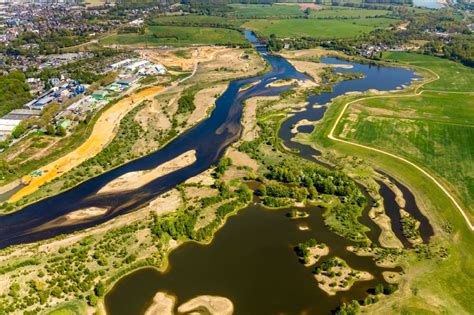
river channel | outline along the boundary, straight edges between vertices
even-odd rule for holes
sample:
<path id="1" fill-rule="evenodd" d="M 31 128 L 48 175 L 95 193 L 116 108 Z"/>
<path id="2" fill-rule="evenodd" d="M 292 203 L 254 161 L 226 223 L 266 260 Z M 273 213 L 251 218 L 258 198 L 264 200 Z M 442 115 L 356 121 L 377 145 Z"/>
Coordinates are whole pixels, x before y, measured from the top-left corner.
<path id="1" fill-rule="evenodd" d="M 179 303 L 198 295 L 207 294 L 225 296 L 234 302 L 236 314 L 247 314 L 308 313 L 327 314 L 343 301 L 364 298 L 367 290 L 384 281 L 381 275 L 383 269 L 376 267 L 371 258 L 353 255 L 345 249 L 351 242 L 330 232 L 324 225 L 320 209 L 316 207 L 307 207 L 311 215 L 306 219 L 290 220 L 284 215 L 286 210 L 268 211 L 255 204 L 240 211 L 238 215 L 230 218 L 223 228 L 217 232 L 212 243 L 206 246 L 194 243 L 186 243 L 170 254 L 170 268 L 165 274 L 149 268 L 137 271 L 121 279 L 106 297 L 106 308 L 110 314 L 142 314 L 149 305 L 154 294 L 158 291 L 168 292 L 177 296 Z M 17 212 L 0 217 L 0 248 L 16 244 L 36 241 L 79 230 L 105 222 L 119 215 L 139 209 L 167 190 L 217 164 L 228 146 L 239 138 L 242 130 L 241 122 L 243 102 L 250 97 L 278 95 L 292 86 L 268 87 L 269 83 L 283 79 L 308 80 L 308 76 L 299 72 L 285 59 L 260 50 L 261 54 L 271 67 L 271 71 L 261 76 L 232 81 L 227 89 L 216 102 L 216 107 L 208 118 L 180 136 L 160 150 L 91 179 L 68 191 L 32 204 Z M 322 58 L 323 63 L 351 65 L 351 69 L 337 69 L 342 72 L 347 71 L 365 74 L 363 78 L 337 83 L 331 92 L 309 96 L 307 105 L 304 111 L 297 112 L 282 125 L 279 134 L 287 147 L 298 150 L 300 156 L 311 159 L 319 153 L 310 147 L 293 142 L 291 128 L 298 121 L 304 119 L 316 121 L 323 117 L 327 105 L 334 98 L 349 92 L 363 92 L 370 89 L 385 90 L 401 89 L 417 77 L 410 69 L 370 65 L 344 61 L 333 58 Z M 310 269 L 300 264 L 292 249 L 296 244 L 311 237 L 330 246 L 330 256 L 337 256 L 346 260 L 352 268 L 368 271 L 374 275 L 374 280 L 356 283 L 351 290 L 330 297 L 318 288 Z M 138 189 L 114 194 L 96 194 L 102 187 L 119 176 L 131 172 L 155 168 L 189 150 L 196 150 L 196 163 L 157 179 Z M 78 223 L 68 225 L 64 217 L 71 212 L 90 207 L 108 208 L 106 214 Z M 239 91 L 241 87 L 257 81 L 261 81 L 247 90 Z M 250 32 L 245 33 L 250 42 L 257 41 Z M 361 221 L 370 225 L 367 215 L 367 208 Z M 373 231 L 367 235 L 376 242 L 377 233 Z M 310 229 L 304 232 L 297 227 L 303 223 Z M 301 132 L 310 132 L 311 128 L 302 127 Z"/>
<path id="2" fill-rule="evenodd" d="M 332 233 L 325 227 L 322 216 L 322 209 L 315 207 L 304 208 L 311 214 L 307 219 L 291 220 L 284 216 L 288 210 L 267 210 L 254 203 L 229 219 L 223 228 L 217 232 L 211 244 L 186 243 L 169 255 L 169 269 L 163 273 L 151 268 L 141 269 L 121 279 L 106 297 L 106 306 L 108 313 L 113 315 L 130 314 L 143 314 L 150 305 L 153 297 L 159 291 L 174 295 L 178 305 L 198 295 L 214 295 L 228 297 L 234 304 L 236 314 L 328 314 L 345 301 L 364 298 L 369 290 L 379 283 L 386 283 L 381 273 L 386 269 L 377 267 L 370 257 L 359 257 L 347 251 L 346 247 L 354 243 Z M 344 61 L 333 58 L 323 58 L 321 62 L 337 65 L 344 64 L 352 67 L 336 70 L 363 73 L 363 78 L 337 83 L 331 92 L 309 96 L 304 110 L 296 112 L 282 124 L 279 134 L 286 147 L 296 150 L 301 157 L 314 161 L 319 152 L 308 146 L 292 141 L 294 135 L 291 131 L 295 123 L 303 119 L 314 122 L 320 120 L 332 99 L 349 92 L 363 92 L 370 89 L 385 90 L 399 89 L 410 84 L 417 76 L 409 69 L 377 66 Z M 311 268 L 306 267 L 299 262 L 294 252 L 295 245 L 312 237 L 327 244 L 330 249 L 329 257 L 337 256 L 346 260 L 350 266 L 356 269 L 368 271 L 374 275 L 374 280 L 357 283 L 348 291 L 330 297 L 318 288 Z M 366 234 L 375 243 L 381 230 L 368 218 L 369 205 L 359 221 L 372 229 Z M 409 191 L 402 191 L 408 198 L 407 202 L 418 216 L 419 210 Z M 381 189 L 387 204 L 396 205 L 395 195 Z M 284 78 L 294 77 L 294 68 L 287 62 L 279 59 L 292 74 Z M 311 132 L 313 127 L 300 127 L 299 132 Z M 392 227 L 400 230 L 396 233 L 402 237 L 401 228 L 398 223 Z M 299 226 L 307 226 L 309 230 L 300 230 Z M 262 53 L 266 59 L 275 57 Z M 402 239 L 405 246 L 410 244 Z"/>

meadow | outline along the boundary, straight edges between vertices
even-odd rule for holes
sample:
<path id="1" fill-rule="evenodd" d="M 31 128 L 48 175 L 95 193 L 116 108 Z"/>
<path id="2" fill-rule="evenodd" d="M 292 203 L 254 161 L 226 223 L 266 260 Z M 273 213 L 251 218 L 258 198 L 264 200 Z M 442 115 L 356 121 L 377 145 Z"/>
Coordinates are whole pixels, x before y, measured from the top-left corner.
<path id="1" fill-rule="evenodd" d="M 172 26 L 151 26 L 146 29 L 145 34 L 138 34 L 134 33 L 128 34 L 115 34 L 101 40 L 101 43 L 107 45 L 115 44 L 124 45 L 158 45 L 181 46 L 187 46 L 195 44 L 216 45 L 226 45 L 230 44 L 237 45 L 246 45 L 247 43 L 242 33 L 238 31 L 229 29 L 204 27 Z"/>
<path id="2" fill-rule="evenodd" d="M 358 18 L 375 17 L 379 17 L 388 15 L 392 12 L 388 10 L 361 9 L 353 9 L 342 7 L 329 7 L 329 8 L 317 11 L 311 11 L 310 18 L 336 18 L 340 19 L 349 18 Z"/>
<path id="3" fill-rule="evenodd" d="M 325 19 L 321 20 L 315 19 L 292 19 L 270 20 L 257 19 L 246 22 L 242 27 L 250 29 L 260 34 L 267 36 L 274 34 L 278 37 L 292 37 L 296 38 L 305 36 L 323 39 L 330 38 L 350 38 L 360 34 L 369 32 L 377 28 L 387 27 L 399 20 L 386 18 L 362 18 L 360 19 Z"/>
<path id="4" fill-rule="evenodd" d="M 417 97 L 403 98 L 380 98 L 366 100 L 351 106 L 347 113 L 351 118 L 346 117 L 340 124 L 346 131 L 345 138 L 356 142 L 385 150 L 406 158 L 428 169 L 430 173 L 435 174 L 443 180 L 444 184 L 460 198 L 465 208 L 471 210 L 471 216 L 474 222 L 474 97 L 467 97 L 463 94 L 453 94 L 429 92 Z"/>
<path id="5" fill-rule="evenodd" d="M 473 233 L 458 210 L 442 190 L 431 180 L 414 167 L 393 157 L 348 143 L 338 142 L 329 139 L 328 136 L 337 118 L 347 102 L 365 97 L 350 95 L 334 100 L 312 134 L 300 137 L 301 141 L 309 143 L 324 152 L 331 152 L 339 156 L 354 156 L 362 159 L 377 169 L 381 169 L 401 181 L 414 193 L 417 203 L 433 225 L 435 233 L 428 246 L 419 249 L 406 257 L 403 266 L 406 273 L 397 293 L 388 299 L 365 308 L 363 312 L 377 314 L 473 314 L 474 306 L 470 297 L 474 286 L 474 240 Z M 407 106 L 411 106 L 412 110 L 403 110 L 404 102 L 389 109 L 396 113 L 388 115 L 391 120 L 386 125 L 396 121 L 400 123 L 406 118 L 390 118 L 405 115 L 404 111 L 415 117 L 426 112 L 429 119 L 419 119 L 431 129 L 436 141 L 443 145 L 447 145 L 467 154 L 472 146 L 472 135 L 463 135 L 456 124 L 448 125 L 449 120 L 462 121 L 464 113 L 459 111 L 448 117 L 440 117 L 446 114 L 436 111 L 436 106 L 448 110 L 447 106 L 456 107 L 457 102 L 449 101 L 455 94 L 441 95 L 439 101 L 431 102 L 438 97 L 435 92 L 422 95 L 428 99 L 430 104 L 425 104 L 425 109 L 415 105 L 419 101 L 408 97 Z M 465 90 L 472 86 L 472 70 L 443 59 L 415 54 L 397 53 L 387 53 L 386 56 L 407 65 L 418 65 L 440 74 L 440 79 L 420 87 L 420 83 L 416 83 L 405 91 L 396 94 L 412 95 L 417 86 L 420 90 L 437 88 L 449 91 Z M 463 104 L 472 104 L 472 95 L 462 94 L 457 99 Z M 393 150 L 398 147 L 401 152 L 404 144 L 391 142 L 385 149 Z M 425 83 L 435 75 L 425 70 L 420 70 L 426 77 Z M 399 99 L 390 100 L 386 98 L 380 100 L 380 104 L 394 102 Z M 447 252 L 448 256 L 443 258 L 435 256 L 441 251 Z M 416 147 L 419 143 L 413 143 L 412 147 L 422 152 L 424 148 Z M 453 157 L 454 161 L 466 158 L 466 155 Z M 433 145 L 433 147 L 447 153 L 448 148 L 439 148 Z M 436 114 L 440 118 L 440 123 L 431 116 Z M 408 128 L 417 129 L 417 124 L 410 124 Z M 461 161 L 466 165 L 473 162 Z M 444 170 L 453 173 L 457 170 Z M 469 109 L 464 110 L 472 115 Z M 457 86 L 451 82 L 457 81 Z M 446 137 L 445 132 L 451 133 Z"/>
<path id="6" fill-rule="evenodd" d="M 383 55 L 385 60 L 398 62 L 419 67 L 426 68 L 439 75 L 439 79 L 424 86 L 424 89 L 429 89 L 447 91 L 473 91 L 474 73 L 473 69 L 456 62 L 432 56 L 406 52 L 385 52 Z"/>
<path id="7" fill-rule="evenodd" d="M 214 27 L 237 28 L 245 21 L 235 19 L 231 19 L 223 17 L 215 16 L 193 15 L 183 15 L 181 16 L 159 16 L 153 19 L 152 23 L 156 25 L 181 26 L 195 26 Z"/>
<path id="8" fill-rule="evenodd" d="M 235 17 L 248 19 L 255 18 L 280 17 L 282 18 L 287 17 L 300 17 L 304 16 L 304 13 L 298 5 L 280 5 L 274 4 L 274 5 L 246 4 L 233 4 L 229 5 L 235 10 L 231 13 Z"/>

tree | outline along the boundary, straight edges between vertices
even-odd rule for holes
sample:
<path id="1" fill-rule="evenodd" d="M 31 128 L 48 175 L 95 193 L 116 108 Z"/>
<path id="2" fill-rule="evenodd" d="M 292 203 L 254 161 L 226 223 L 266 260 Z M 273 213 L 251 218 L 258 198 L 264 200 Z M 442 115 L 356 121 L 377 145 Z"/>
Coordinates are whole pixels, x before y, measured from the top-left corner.
<path id="1" fill-rule="evenodd" d="M 21 137 L 26 131 L 26 127 L 24 126 L 25 125 L 20 123 L 20 124 L 13 129 L 12 134 L 13 138 L 17 139 Z"/>
<path id="2" fill-rule="evenodd" d="M 62 137 L 66 135 L 66 130 L 63 126 L 59 126 L 56 131 L 56 135 L 60 136 Z"/>
<path id="3" fill-rule="evenodd" d="M 46 128 L 46 133 L 49 135 L 55 135 L 56 133 L 56 129 L 54 125 L 52 124 L 48 124 Z"/>
<path id="4" fill-rule="evenodd" d="M 384 292 L 384 288 L 383 284 L 380 283 L 376 285 L 375 289 L 375 293 L 376 295 L 381 294 Z"/>
<path id="5" fill-rule="evenodd" d="M 98 302 L 98 297 L 94 294 L 96 293 L 91 293 L 87 298 L 88 304 L 91 306 L 96 306 Z"/>
<path id="6" fill-rule="evenodd" d="M 98 282 L 96 286 L 95 287 L 94 291 L 97 296 L 100 297 L 104 296 L 105 292 L 105 286 L 102 281 Z"/>

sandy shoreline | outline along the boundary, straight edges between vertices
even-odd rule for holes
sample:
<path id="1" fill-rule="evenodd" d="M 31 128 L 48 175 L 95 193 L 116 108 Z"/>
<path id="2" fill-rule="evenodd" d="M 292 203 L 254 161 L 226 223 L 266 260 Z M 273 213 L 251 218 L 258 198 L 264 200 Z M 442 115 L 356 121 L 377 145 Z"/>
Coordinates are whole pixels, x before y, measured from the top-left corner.
<path id="1" fill-rule="evenodd" d="M 176 301 L 175 297 L 162 292 L 157 292 L 153 298 L 153 300 L 152 305 L 146 310 L 145 315 L 172 315 L 173 313 L 173 309 Z"/>
<path id="2" fill-rule="evenodd" d="M 182 313 L 201 314 L 201 312 L 197 313 L 193 312 L 194 311 L 204 308 L 206 310 L 212 315 L 229 315 L 233 314 L 234 308 L 233 304 L 228 298 L 217 296 L 203 295 L 192 299 L 184 303 L 178 307 L 178 312 Z"/>
<path id="3" fill-rule="evenodd" d="M 190 150 L 171 160 L 170 160 L 151 170 L 143 171 L 139 171 L 127 173 L 113 180 L 107 184 L 98 191 L 98 194 L 105 193 L 110 193 L 136 189 L 145 185 L 157 178 L 166 175 L 184 167 L 191 165 L 196 161 L 196 150 Z"/>

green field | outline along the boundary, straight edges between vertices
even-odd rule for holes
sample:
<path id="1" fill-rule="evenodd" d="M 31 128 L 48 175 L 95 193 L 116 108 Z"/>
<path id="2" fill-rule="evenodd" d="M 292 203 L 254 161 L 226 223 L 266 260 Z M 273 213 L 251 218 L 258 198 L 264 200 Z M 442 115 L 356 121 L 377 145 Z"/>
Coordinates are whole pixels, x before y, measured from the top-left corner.
<path id="1" fill-rule="evenodd" d="M 220 27 L 237 28 L 245 21 L 235 19 L 231 19 L 217 16 L 191 15 L 184 15 L 182 16 L 160 16 L 153 19 L 151 23 L 158 25 L 183 26 L 195 26 L 216 27 Z"/>
<path id="2" fill-rule="evenodd" d="M 474 70 L 459 63 L 432 56 L 413 53 L 401 52 L 386 52 L 384 55 L 384 59 L 393 61 L 402 62 L 406 64 L 427 68 L 439 75 L 440 79 L 428 84 L 423 87 L 429 89 L 448 91 L 474 91 Z"/>
<path id="3" fill-rule="evenodd" d="M 353 118 L 341 121 L 340 126 L 347 130 L 344 137 L 356 142 L 385 150 L 406 158 L 427 169 L 441 179 L 450 190 L 460 197 L 465 209 L 470 209 L 471 216 L 474 222 L 474 96 L 467 96 L 462 94 L 433 93 L 429 92 L 417 97 L 403 98 L 382 98 L 366 100 L 350 107 L 348 113 Z M 354 120 L 355 114 L 358 118 Z"/>
<path id="4" fill-rule="evenodd" d="M 330 38 L 350 38 L 360 34 L 369 32 L 377 28 L 385 28 L 398 21 L 394 19 L 384 18 L 363 18 L 361 19 L 345 19 L 341 20 L 331 19 L 326 20 L 310 19 L 296 19 L 266 20 L 260 19 L 247 21 L 243 26 L 256 32 L 268 36 L 274 34 L 279 37 L 299 37 L 306 36 L 323 39 Z"/>
<path id="5" fill-rule="evenodd" d="M 357 18 L 372 17 L 379 16 L 379 17 L 387 15 L 391 13 L 391 11 L 387 10 L 358 9 L 353 9 L 341 7 L 333 7 L 335 8 L 326 9 L 318 11 L 311 11 L 310 17 L 313 18 Z"/>
<path id="6" fill-rule="evenodd" d="M 101 40 L 101 43 L 107 45 L 115 44 L 124 45 L 159 45 L 182 46 L 186 46 L 194 44 L 225 45 L 232 44 L 237 45 L 248 44 L 243 35 L 240 31 L 220 28 L 201 27 L 169 26 L 150 26 L 143 35 L 134 33 L 130 34 L 115 34 Z"/>
<path id="7" fill-rule="evenodd" d="M 253 18 L 278 17 L 295 17 L 304 16 L 304 12 L 302 11 L 298 5 L 280 5 L 274 4 L 274 5 L 242 4 L 233 4 L 229 5 L 235 10 L 231 14 L 239 18 L 244 18 L 248 19 Z"/>

